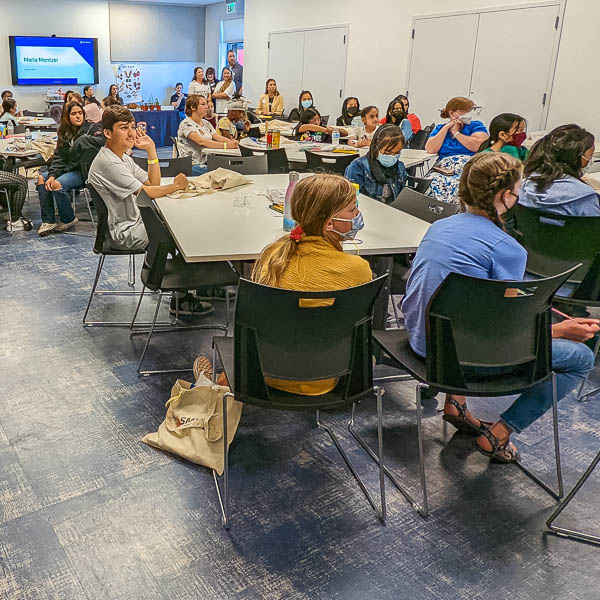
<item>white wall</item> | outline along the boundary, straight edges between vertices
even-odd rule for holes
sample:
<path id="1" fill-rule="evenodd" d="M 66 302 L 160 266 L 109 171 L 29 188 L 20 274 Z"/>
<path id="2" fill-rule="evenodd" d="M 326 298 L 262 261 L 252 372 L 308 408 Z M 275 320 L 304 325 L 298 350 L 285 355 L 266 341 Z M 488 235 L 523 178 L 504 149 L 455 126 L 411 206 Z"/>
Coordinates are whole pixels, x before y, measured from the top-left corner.
<path id="1" fill-rule="evenodd" d="M 524 0 L 454 0 L 450 3 L 446 0 L 376 0 L 367 4 L 362 0 L 277 0 L 246 0 L 245 21 L 245 50 L 244 95 L 250 99 L 257 99 L 261 93 L 267 74 L 268 55 L 267 50 L 268 33 L 298 28 L 349 23 L 349 32 L 345 96 L 357 95 L 362 103 L 374 104 L 384 111 L 390 99 L 399 93 L 405 93 L 412 18 L 417 15 L 432 14 L 469 9 L 525 4 Z M 597 24 L 600 20 L 600 2 L 596 0 L 568 0 L 548 121 L 549 127 L 566 122 L 576 122 L 600 136 L 596 97 L 600 92 L 600 81 L 595 75 Z M 452 60 L 451 47 L 439 60 Z M 527 68 L 526 56 L 523 62 L 515 65 L 515 69 Z M 295 105 L 297 98 L 286 99 L 287 108 Z"/>
<path id="2" fill-rule="evenodd" d="M 221 20 L 236 19 L 244 17 L 245 11 L 245 4 L 244 0 L 237 0 L 236 12 L 232 14 L 226 14 L 226 2 L 220 2 L 206 6 L 206 11 L 205 20 L 206 24 L 205 37 L 206 46 L 205 51 L 205 62 L 206 66 L 213 66 L 217 72 L 217 76 L 220 77 L 220 67 L 224 66 L 225 61 L 224 50 L 224 45 L 220 44 Z"/>
<path id="3" fill-rule="evenodd" d="M 106 95 L 110 84 L 114 82 L 116 65 L 110 63 L 108 0 L 62 0 L 54 2 L 47 0 L 20 0 L 9 10 L 5 10 L 2 17 L 4 40 L 0 47 L 0 89 L 12 89 L 20 109 L 41 110 L 45 109 L 44 98 L 47 86 L 12 86 L 7 35 L 44 35 L 98 37 L 99 83 L 97 87 L 96 98 L 101 99 Z M 151 94 L 166 105 L 173 91 L 173 86 L 178 81 L 182 81 L 186 87 L 192 77 L 196 63 L 186 62 L 171 62 L 167 63 L 141 63 L 142 91 L 144 99 Z"/>

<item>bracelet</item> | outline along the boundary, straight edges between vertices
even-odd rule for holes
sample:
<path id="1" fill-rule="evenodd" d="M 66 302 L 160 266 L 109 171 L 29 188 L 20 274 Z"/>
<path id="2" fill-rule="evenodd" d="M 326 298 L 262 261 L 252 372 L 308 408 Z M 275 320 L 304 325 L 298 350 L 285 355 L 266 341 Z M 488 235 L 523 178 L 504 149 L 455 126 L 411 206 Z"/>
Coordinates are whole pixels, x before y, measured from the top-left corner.
<path id="1" fill-rule="evenodd" d="M 148 165 L 152 165 L 160 163 L 158 159 L 154 159 L 152 160 L 148 160 L 147 163 Z"/>
<path id="2" fill-rule="evenodd" d="M 224 149 L 227 149 L 227 143 L 224 143 Z"/>

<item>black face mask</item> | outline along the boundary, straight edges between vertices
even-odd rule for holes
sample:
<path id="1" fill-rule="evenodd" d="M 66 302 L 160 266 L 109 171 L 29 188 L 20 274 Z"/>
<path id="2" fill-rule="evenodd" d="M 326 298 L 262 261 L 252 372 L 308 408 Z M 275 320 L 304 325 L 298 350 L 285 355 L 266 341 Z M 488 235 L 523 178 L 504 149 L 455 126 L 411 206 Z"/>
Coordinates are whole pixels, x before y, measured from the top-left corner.
<path id="1" fill-rule="evenodd" d="M 400 120 L 405 118 L 405 112 L 402 110 L 395 110 L 391 113 L 394 118 Z"/>
<path id="2" fill-rule="evenodd" d="M 357 114 L 358 112 L 358 108 L 357 106 L 347 107 L 347 112 L 348 114 L 353 116 Z"/>

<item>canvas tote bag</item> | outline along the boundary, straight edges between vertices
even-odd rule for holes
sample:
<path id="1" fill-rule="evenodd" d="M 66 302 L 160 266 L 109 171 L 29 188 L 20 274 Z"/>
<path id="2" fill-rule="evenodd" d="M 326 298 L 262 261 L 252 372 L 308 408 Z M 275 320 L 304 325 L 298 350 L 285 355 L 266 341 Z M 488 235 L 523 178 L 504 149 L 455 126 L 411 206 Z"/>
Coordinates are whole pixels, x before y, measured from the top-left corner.
<path id="1" fill-rule="evenodd" d="M 177 380 L 171 391 L 171 396 L 166 404 L 167 412 L 166 417 L 157 432 L 147 434 L 142 441 L 151 446 L 170 452 L 193 462 L 215 470 L 221 476 L 224 468 L 223 455 L 223 418 L 222 403 L 224 394 L 230 390 L 227 386 L 218 386 L 202 375 L 193 389 L 190 383 L 182 380 Z M 242 404 L 231 397 L 227 399 L 228 426 L 228 446 L 231 444 L 241 418 Z"/>

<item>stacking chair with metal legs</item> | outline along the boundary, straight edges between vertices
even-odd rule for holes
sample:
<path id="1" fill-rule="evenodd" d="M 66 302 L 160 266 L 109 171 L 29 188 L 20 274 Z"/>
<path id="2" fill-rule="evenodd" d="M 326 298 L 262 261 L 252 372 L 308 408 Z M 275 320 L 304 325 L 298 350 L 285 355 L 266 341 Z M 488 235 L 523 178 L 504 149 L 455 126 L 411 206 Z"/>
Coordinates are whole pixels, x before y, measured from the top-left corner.
<path id="1" fill-rule="evenodd" d="M 221 487 L 218 476 L 213 472 L 224 528 L 229 529 L 230 513 L 229 469 L 227 435 L 227 406 L 228 398 L 263 408 L 285 411 L 316 412 L 315 426 L 328 434 L 381 522 L 386 521 L 385 485 L 383 471 L 382 402 L 383 390 L 373 386 L 372 341 L 372 313 L 375 300 L 383 285 L 385 276 L 357 287 L 331 292 L 301 292 L 269 287 L 240 278 L 235 310 L 234 337 L 213 337 L 213 365 L 221 364 L 232 392 L 223 397 L 224 469 Z M 379 472 L 380 507 L 371 494 L 330 426 L 321 421 L 320 411 L 341 410 L 375 397 L 377 402 L 378 453 L 381 458 Z M 330 391 L 321 395 L 304 395 L 282 391 L 270 386 L 273 379 L 307 382 L 324 380 Z"/>
<path id="2" fill-rule="evenodd" d="M 243 144 L 240 144 L 239 149 L 242 156 L 262 156 L 266 155 L 268 166 L 268 174 L 277 174 L 286 173 L 290 170 L 289 163 L 286 151 L 284 148 L 262 150 L 251 148 Z"/>
<path id="3" fill-rule="evenodd" d="M 141 273 L 143 288 L 131 325 L 133 330 L 146 289 L 158 292 L 157 305 L 139 361 L 137 371 L 139 375 L 148 376 L 150 375 L 191 371 L 191 368 L 175 368 L 148 370 L 141 369 L 148 350 L 152 336 L 156 333 L 201 329 L 217 329 L 227 333 L 229 322 L 229 291 L 226 295 L 226 323 L 207 323 L 196 325 L 179 325 L 176 312 L 176 324 L 168 326 L 157 326 L 157 320 L 162 299 L 165 294 L 183 294 L 201 287 L 224 287 L 237 284 L 239 277 L 238 273 L 231 262 L 186 263 L 182 256 L 177 250 L 175 242 L 166 226 L 163 222 L 154 203 L 143 189 L 138 195 L 137 202 L 149 240 Z"/>
<path id="4" fill-rule="evenodd" d="M 341 154 L 333 157 L 324 155 L 307 150 L 306 149 L 305 154 L 307 162 L 307 170 L 314 172 L 330 172 L 344 175 L 346 169 L 350 164 L 352 162 L 360 156 L 358 152 L 354 154 Z"/>
<path id="5" fill-rule="evenodd" d="M 166 159 L 159 159 L 159 164 L 161 172 L 161 177 L 174 177 L 181 173 L 187 176 L 192 176 L 192 156 L 184 156 L 186 157 L 181 157 Z M 146 172 L 148 171 L 148 162 L 146 157 L 132 156 L 133 161 Z"/>
<path id="6" fill-rule="evenodd" d="M 246 175 L 263 174 L 268 174 L 268 164 L 266 155 L 258 156 L 236 156 L 213 154 L 209 154 L 207 160 L 207 171 L 209 172 L 219 168 L 223 168 Z"/>
<path id="7" fill-rule="evenodd" d="M 385 363 L 403 370 L 408 374 L 387 377 L 375 381 L 417 380 L 416 396 L 417 426 L 423 505 L 414 502 L 405 487 L 386 469 L 386 474 L 398 489 L 423 516 L 427 514 L 428 506 L 423 455 L 423 435 L 421 423 L 421 391 L 428 389 L 464 396 L 495 397 L 519 394 L 551 381 L 555 455 L 558 491 L 553 489 L 519 461 L 515 464 L 556 500 L 563 496 L 563 487 L 559 447 L 557 393 L 554 373 L 551 366 L 551 304 L 553 295 L 577 267 L 568 271 L 550 278 L 524 282 L 486 280 L 450 273 L 431 298 L 426 313 L 426 359 L 418 355 L 410 348 L 407 330 L 374 331 L 374 341 L 383 350 Z M 490 370 L 500 372 L 497 376 L 490 375 Z M 350 432 L 359 439 L 352 427 Z"/>

